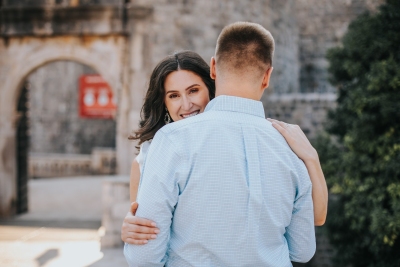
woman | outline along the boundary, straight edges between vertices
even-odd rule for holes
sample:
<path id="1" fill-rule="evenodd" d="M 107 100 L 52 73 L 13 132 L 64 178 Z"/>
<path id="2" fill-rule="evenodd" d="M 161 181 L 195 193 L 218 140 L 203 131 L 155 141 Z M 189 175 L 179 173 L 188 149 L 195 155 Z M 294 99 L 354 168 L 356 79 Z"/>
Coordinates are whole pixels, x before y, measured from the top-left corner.
<path id="1" fill-rule="evenodd" d="M 196 53 L 189 51 L 183 51 L 167 57 L 156 66 L 152 73 L 142 112 L 143 117 L 140 123 L 140 127 L 130 139 L 139 141 L 140 153 L 132 164 L 130 180 L 130 195 L 131 203 L 136 200 L 142 165 L 152 139 L 157 131 L 166 124 L 193 116 L 203 112 L 207 104 L 215 95 L 215 87 L 214 82 L 210 77 L 210 69 L 206 62 Z M 315 225 L 321 225 L 325 222 L 327 203 L 327 188 L 316 150 L 312 147 L 305 135 L 297 125 L 290 125 L 276 120 L 268 119 L 272 124 L 284 137 L 292 149 L 305 164 L 309 173 L 313 185 L 312 192 L 314 208 Z M 146 244 L 149 239 L 154 239 L 159 231 L 154 223 L 148 220 L 133 216 L 137 208 L 138 203 L 133 203 L 131 207 L 132 211 L 125 217 L 121 233 L 121 237 L 124 242 L 132 244 Z"/>

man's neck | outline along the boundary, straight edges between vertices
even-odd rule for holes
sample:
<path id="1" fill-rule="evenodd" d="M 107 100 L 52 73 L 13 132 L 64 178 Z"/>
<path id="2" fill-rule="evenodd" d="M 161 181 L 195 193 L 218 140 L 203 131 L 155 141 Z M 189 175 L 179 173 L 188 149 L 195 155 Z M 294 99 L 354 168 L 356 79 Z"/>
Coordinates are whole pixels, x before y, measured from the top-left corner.
<path id="1" fill-rule="evenodd" d="M 216 86 L 216 97 L 222 95 L 234 96 L 244 98 L 246 98 L 258 101 L 261 99 L 262 94 L 260 94 L 259 90 L 252 85 L 250 85 L 238 82 L 239 83 L 217 83 Z"/>

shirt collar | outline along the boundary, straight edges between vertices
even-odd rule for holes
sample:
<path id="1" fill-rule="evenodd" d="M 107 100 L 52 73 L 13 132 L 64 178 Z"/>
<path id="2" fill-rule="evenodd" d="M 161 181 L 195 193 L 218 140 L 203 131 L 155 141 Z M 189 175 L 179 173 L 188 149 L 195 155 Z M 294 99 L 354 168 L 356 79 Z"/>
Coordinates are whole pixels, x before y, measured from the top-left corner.
<path id="1" fill-rule="evenodd" d="M 261 101 L 251 100 L 253 99 L 244 98 L 233 96 L 222 95 L 215 98 L 208 103 L 204 111 L 218 110 L 219 111 L 230 111 L 235 112 L 244 113 L 260 117 L 265 118 L 265 115 L 263 105 Z"/>

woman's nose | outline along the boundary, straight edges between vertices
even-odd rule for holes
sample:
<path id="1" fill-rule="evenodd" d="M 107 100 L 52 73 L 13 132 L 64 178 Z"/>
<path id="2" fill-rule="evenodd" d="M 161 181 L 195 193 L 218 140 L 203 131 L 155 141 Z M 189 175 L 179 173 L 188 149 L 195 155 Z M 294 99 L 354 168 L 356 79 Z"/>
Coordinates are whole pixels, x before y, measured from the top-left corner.
<path id="1" fill-rule="evenodd" d="M 190 110 L 193 105 L 193 104 L 188 97 L 184 97 L 181 99 L 183 100 L 182 107 L 184 110 Z"/>

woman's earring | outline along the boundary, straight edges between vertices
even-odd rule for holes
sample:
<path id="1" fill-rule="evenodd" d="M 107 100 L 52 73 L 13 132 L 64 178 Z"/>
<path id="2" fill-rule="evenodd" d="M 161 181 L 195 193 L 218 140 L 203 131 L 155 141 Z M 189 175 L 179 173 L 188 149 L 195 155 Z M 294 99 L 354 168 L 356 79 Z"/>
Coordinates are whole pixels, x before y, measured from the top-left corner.
<path id="1" fill-rule="evenodd" d="M 166 107 L 166 113 L 164 119 L 165 124 L 169 124 L 171 121 L 171 119 L 168 111 Z"/>

